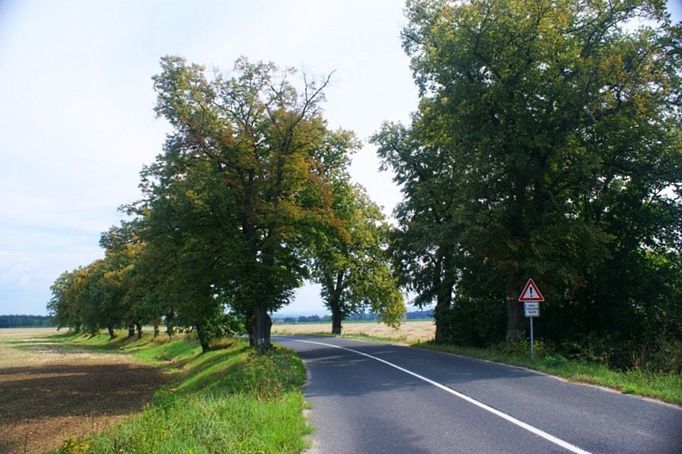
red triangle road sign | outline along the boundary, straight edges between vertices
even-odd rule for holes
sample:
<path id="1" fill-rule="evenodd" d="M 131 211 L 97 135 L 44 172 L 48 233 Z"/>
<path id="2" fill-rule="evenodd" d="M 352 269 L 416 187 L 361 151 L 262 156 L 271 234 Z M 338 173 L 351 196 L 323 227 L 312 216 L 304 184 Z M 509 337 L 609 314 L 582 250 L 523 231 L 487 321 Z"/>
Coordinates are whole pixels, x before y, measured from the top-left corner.
<path id="1" fill-rule="evenodd" d="M 523 302 L 530 301 L 537 301 L 541 302 L 544 301 L 544 297 L 543 297 L 533 279 L 529 279 L 526 284 L 517 301 Z"/>

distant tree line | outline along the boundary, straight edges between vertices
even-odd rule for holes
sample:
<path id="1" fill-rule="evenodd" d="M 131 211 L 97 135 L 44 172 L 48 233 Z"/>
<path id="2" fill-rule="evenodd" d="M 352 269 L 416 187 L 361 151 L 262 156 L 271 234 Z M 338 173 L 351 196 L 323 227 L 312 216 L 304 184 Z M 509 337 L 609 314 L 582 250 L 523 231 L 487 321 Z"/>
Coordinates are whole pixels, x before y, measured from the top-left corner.
<path id="1" fill-rule="evenodd" d="M 27 315 L 0 315 L 0 328 L 30 327 L 50 327 L 57 326 L 52 316 Z"/>

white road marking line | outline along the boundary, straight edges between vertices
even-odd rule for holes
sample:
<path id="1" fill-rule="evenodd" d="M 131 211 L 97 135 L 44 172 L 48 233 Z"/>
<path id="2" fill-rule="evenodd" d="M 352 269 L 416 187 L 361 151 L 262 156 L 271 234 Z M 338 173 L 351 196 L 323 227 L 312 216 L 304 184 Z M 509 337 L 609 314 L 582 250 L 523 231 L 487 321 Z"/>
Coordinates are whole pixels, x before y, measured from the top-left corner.
<path id="1" fill-rule="evenodd" d="M 508 421 L 563 448 L 571 452 L 578 454 L 590 454 L 589 452 L 567 442 L 513 417 L 509 415 L 448 387 L 397 365 L 377 357 L 352 349 L 331 344 L 319 342 L 296 339 L 286 339 L 293 341 L 330 347 L 348 351 L 378 361 L 430 384 L 438 388 Z"/>

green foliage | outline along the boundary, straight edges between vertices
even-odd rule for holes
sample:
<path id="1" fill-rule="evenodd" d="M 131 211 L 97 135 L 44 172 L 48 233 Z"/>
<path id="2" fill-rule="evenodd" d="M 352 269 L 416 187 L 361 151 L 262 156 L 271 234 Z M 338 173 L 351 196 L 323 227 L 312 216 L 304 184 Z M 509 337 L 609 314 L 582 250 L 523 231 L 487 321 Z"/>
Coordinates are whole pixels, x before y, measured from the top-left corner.
<path id="1" fill-rule="evenodd" d="M 349 182 L 347 176 L 341 175 L 333 184 L 334 203 L 333 208 L 338 229 L 329 229 L 316 237 L 312 250 L 313 258 L 313 276 L 321 285 L 321 294 L 325 304 L 332 314 L 332 332 L 337 334 L 341 333 L 341 322 L 351 315 L 363 312 L 367 309 L 378 315 L 381 321 L 392 326 L 397 326 L 405 313 L 405 306 L 390 264 L 389 256 L 386 252 L 388 227 L 379 207 L 371 201 L 362 188 Z"/>
<path id="2" fill-rule="evenodd" d="M 49 308 L 61 326 L 83 327 L 92 334 L 105 327 L 112 333 L 121 326 L 140 334 L 144 323 L 153 323 L 156 332 L 163 319 L 170 336 L 174 326 L 192 327 L 204 351 L 209 351 L 211 341 L 227 334 L 248 331 L 252 343 L 262 352 L 270 347 L 270 313 L 290 302 L 295 289 L 309 276 L 313 238 L 340 228 L 332 206 L 334 199 L 331 182 L 345 174 L 350 151 L 360 146 L 351 131 L 329 131 L 320 107 L 328 80 L 317 81 L 304 77 L 300 83 L 295 80 L 296 72 L 267 63 L 251 63 L 244 58 L 236 61 L 231 76 L 209 73 L 201 65 L 189 64 L 180 57 L 167 56 L 161 59 L 161 72 L 153 78 L 157 98 L 156 113 L 172 125 L 161 155 L 141 172 L 143 199 L 124 208 L 131 219 L 103 234 L 100 244 L 107 251 L 104 259 L 64 275 L 55 283 Z M 395 322 L 396 310 L 386 310 L 387 321 Z M 387 299 L 395 306 L 397 295 L 394 290 Z"/>
<path id="3" fill-rule="evenodd" d="M 662 3 L 644 1 L 608 2 L 505 0 L 450 2 L 435 0 L 414 0 L 407 3 L 408 22 L 402 38 L 420 91 L 420 105 L 409 126 L 386 124 L 374 138 L 385 167 L 392 169 L 405 197 L 395 212 L 398 222 L 392 245 L 402 284 L 416 294 L 415 303 L 423 305 L 435 302 L 436 341 L 451 339 L 478 345 L 496 342 L 500 337 L 489 332 L 502 316 L 507 318 L 506 339 L 523 339 L 526 323 L 517 300 L 521 285 L 532 275 L 547 297 L 537 335 L 558 345 L 564 340 L 612 334 L 609 344 L 616 367 L 635 367 L 653 363 L 670 344 L 682 339 L 681 323 L 680 262 L 682 246 L 682 168 L 680 54 L 681 28 L 670 23 Z"/>
<path id="4" fill-rule="evenodd" d="M 505 314 L 499 310 L 499 301 L 492 299 L 480 299 L 464 300 L 458 299 L 454 305 L 444 316 L 444 321 L 448 327 L 447 336 L 444 340 L 449 343 L 482 347 L 488 345 L 495 344 L 504 340 L 504 330 L 506 322 Z"/>
<path id="5" fill-rule="evenodd" d="M 260 349 L 269 346 L 269 311 L 276 310 L 289 302 L 293 292 L 307 275 L 304 251 L 313 232 L 334 222 L 328 181 L 335 166 L 345 165 L 345 155 L 355 144 L 352 133 L 328 131 L 319 107 L 326 81 L 319 83 L 305 79 L 301 91 L 292 80 L 293 70 L 280 71 L 273 64 L 249 63 L 245 58 L 236 61 L 233 76 L 208 78 L 202 66 L 188 64 L 179 57 L 164 57 L 162 61 L 162 72 L 153 79 L 158 96 L 157 113 L 167 119 L 175 129 L 166 142 L 165 151 L 143 174 L 146 199 L 135 209 L 149 224 L 143 235 L 157 249 L 167 251 L 162 255 L 174 258 L 173 268 L 163 270 L 172 279 L 163 286 L 170 290 L 175 309 L 195 325 L 200 336 L 207 333 L 207 322 L 213 319 L 221 304 L 231 307 L 245 323 L 253 341 Z"/>

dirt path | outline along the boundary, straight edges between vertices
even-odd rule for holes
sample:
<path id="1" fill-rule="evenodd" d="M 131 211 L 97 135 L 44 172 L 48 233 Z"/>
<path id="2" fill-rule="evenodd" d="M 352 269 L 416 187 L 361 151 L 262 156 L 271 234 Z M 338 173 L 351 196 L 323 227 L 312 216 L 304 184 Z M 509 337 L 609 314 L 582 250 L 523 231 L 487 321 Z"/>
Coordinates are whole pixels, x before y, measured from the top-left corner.
<path id="1" fill-rule="evenodd" d="M 150 399 L 156 389 L 167 380 L 160 370 L 137 362 L 129 356 L 113 353 L 94 353 L 60 345 L 44 337 L 55 331 L 43 329 L 1 329 L 0 334 L 0 453 L 39 453 L 57 448 L 67 439 L 98 431 L 117 422 L 126 416 L 140 411 Z"/>

